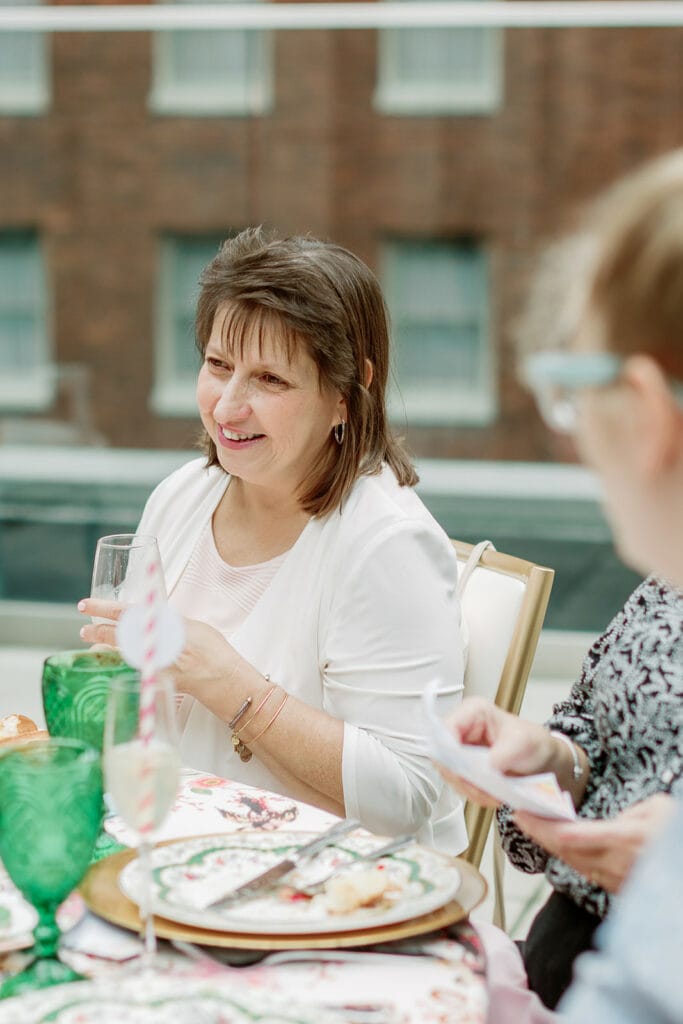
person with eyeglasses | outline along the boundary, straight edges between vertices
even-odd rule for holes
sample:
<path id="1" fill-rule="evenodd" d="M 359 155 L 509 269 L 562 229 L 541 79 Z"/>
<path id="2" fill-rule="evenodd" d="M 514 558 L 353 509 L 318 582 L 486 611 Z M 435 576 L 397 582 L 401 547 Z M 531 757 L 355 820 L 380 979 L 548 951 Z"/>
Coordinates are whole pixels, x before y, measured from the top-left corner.
<path id="1" fill-rule="evenodd" d="M 597 472 L 603 486 L 605 507 L 623 560 L 648 576 L 590 651 L 568 699 L 556 707 L 546 727 L 523 721 L 480 699 L 465 700 L 449 720 L 460 741 L 489 745 L 494 765 L 516 775 L 552 770 L 574 801 L 580 819 L 575 823 L 553 822 L 501 808 L 498 813 L 499 830 L 510 861 L 526 872 L 544 871 L 554 890 L 532 924 L 523 952 L 530 986 L 553 1008 L 570 982 L 575 958 L 592 944 L 593 935 L 648 842 L 675 812 L 683 790 L 683 345 L 683 149 L 649 165 L 615 185 L 587 210 L 577 233 L 550 251 L 535 283 L 520 329 L 532 351 L 524 361 L 524 375 L 549 426 L 572 434 L 581 457 Z M 599 1002 L 584 994 L 566 1005 L 583 1007 L 571 1020 L 660 1020 L 641 1012 L 650 984 L 634 963 L 641 954 L 634 911 L 630 911 L 631 948 L 622 927 L 613 943 L 623 960 L 629 947 L 639 1016 L 614 1013 L 603 1012 L 604 992 L 615 993 L 617 977 L 627 990 L 627 969 L 604 970 L 599 1015 L 587 1010 Z M 667 917 L 665 885 L 654 886 L 649 872 L 649 888 L 663 899 L 662 927 L 681 940 L 680 899 Z M 667 863 L 671 896 L 681 892 L 681 870 L 671 855 Z M 470 799 L 492 803 L 486 795 L 452 779 Z M 600 972 L 587 967 L 586 975 L 593 986 Z M 658 967 L 647 952 L 654 985 Z M 681 1002 L 678 1015 L 660 1019 L 683 1021 Z M 641 913 L 649 908 L 635 895 Z"/>

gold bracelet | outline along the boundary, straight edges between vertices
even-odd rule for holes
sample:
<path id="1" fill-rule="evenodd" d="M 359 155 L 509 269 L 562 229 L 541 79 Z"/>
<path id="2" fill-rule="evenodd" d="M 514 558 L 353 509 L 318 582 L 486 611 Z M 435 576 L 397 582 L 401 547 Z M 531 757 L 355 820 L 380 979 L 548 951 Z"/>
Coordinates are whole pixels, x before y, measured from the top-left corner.
<path id="1" fill-rule="evenodd" d="M 248 741 L 251 744 L 260 739 L 273 724 L 282 710 L 288 699 L 289 693 L 285 692 L 284 698 L 267 724 L 259 733 Z"/>
<path id="2" fill-rule="evenodd" d="M 249 761 L 252 757 L 252 753 L 244 742 L 240 738 L 239 732 L 248 727 L 265 705 L 272 694 L 278 688 L 275 684 L 267 692 L 257 706 L 254 712 L 246 723 L 245 723 L 238 732 L 234 727 L 242 716 L 239 712 L 228 725 L 233 729 L 231 739 L 234 752 L 239 756 L 241 761 L 245 763 Z M 252 698 L 248 698 L 249 706 Z M 265 676 L 266 680 L 269 681 L 269 676 Z"/>
<path id="3" fill-rule="evenodd" d="M 275 691 L 278 688 L 277 685 L 273 685 L 259 703 L 250 718 L 240 728 L 237 732 L 242 732 L 243 730 L 248 728 L 263 708 L 271 696 Z"/>

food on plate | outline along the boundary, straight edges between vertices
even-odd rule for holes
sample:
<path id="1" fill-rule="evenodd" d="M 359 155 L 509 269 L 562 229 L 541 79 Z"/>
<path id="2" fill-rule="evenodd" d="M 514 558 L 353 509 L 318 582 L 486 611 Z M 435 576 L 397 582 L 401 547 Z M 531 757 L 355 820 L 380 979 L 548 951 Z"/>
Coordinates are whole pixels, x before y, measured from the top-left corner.
<path id="1" fill-rule="evenodd" d="M 332 914 L 347 914 L 363 907 L 375 907 L 387 896 L 396 892 L 398 888 L 396 881 L 380 865 L 362 870 L 352 870 L 332 877 L 326 886 L 324 899 L 328 912 Z"/>
<path id="2" fill-rule="evenodd" d="M 35 722 L 26 716 L 19 714 L 13 714 L 0 718 L 0 744 L 19 741 L 38 740 L 47 739 L 48 733 L 44 730 L 39 730 Z"/>

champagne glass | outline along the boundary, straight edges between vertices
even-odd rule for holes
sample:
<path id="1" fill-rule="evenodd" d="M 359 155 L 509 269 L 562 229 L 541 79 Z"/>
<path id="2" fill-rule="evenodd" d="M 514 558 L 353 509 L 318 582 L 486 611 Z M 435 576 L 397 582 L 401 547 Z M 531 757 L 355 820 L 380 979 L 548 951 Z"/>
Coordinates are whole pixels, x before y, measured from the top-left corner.
<path id="1" fill-rule="evenodd" d="M 156 585 L 161 597 L 165 597 L 165 587 L 156 537 L 150 535 L 138 534 L 119 534 L 102 537 L 98 540 L 94 559 L 91 592 L 91 598 L 122 602 L 129 605 L 143 602 L 148 590 L 147 574 L 150 563 L 154 560 L 158 568 Z M 109 620 L 93 618 L 94 622 L 105 622 Z"/>
<path id="2" fill-rule="evenodd" d="M 127 664 L 117 650 L 70 650 L 57 653 L 45 659 L 42 675 L 42 699 L 46 723 L 50 735 L 79 739 L 102 753 L 104 726 L 108 694 L 113 679 L 137 679 L 137 672 Z M 94 859 L 98 860 L 121 847 L 101 827 L 94 850 Z M 101 820 L 106 815 L 104 800 L 101 806 Z"/>
<path id="3" fill-rule="evenodd" d="M 151 911 L 152 889 L 151 856 L 154 843 L 154 835 L 172 807 L 178 787 L 180 760 L 175 712 L 174 688 L 169 673 L 160 673 L 152 680 L 141 682 L 139 675 L 134 680 L 122 677 L 112 681 L 109 694 L 104 737 L 104 764 L 106 787 L 120 816 L 136 835 L 140 872 L 141 896 L 139 906 L 144 944 L 143 965 L 148 967 L 153 961 L 156 949 L 153 915 Z M 143 687 L 150 687 L 153 728 L 151 737 L 141 734 L 140 723 L 141 692 Z"/>
<path id="4" fill-rule="evenodd" d="M 34 930 L 34 960 L 26 970 L 4 981 L 0 989 L 0 999 L 23 991 L 80 979 L 80 975 L 58 959 L 57 950 L 60 933 L 55 917 L 57 908 L 80 881 L 89 865 L 100 822 L 102 799 L 102 775 L 100 759 L 96 751 L 81 741 L 65 738 L 50 739 L 14 748 L 0 754 L 0 856 L 12 881 L 37 911 L 39 920 Z"/>

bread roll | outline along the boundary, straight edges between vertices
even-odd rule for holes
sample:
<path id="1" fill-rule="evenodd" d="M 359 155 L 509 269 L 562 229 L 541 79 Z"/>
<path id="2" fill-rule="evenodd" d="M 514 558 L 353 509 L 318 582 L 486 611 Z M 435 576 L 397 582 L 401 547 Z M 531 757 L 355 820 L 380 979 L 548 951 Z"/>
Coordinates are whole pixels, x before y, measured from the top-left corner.
<path id="1" fill-rule="evenodd" d="M 18 714 L 14 714 L 0 718 L 0 744 L 39 740 L 47 739 L 48 733 L 44 730 L 39 730 L 35 722 L 26 716 Z"/>

